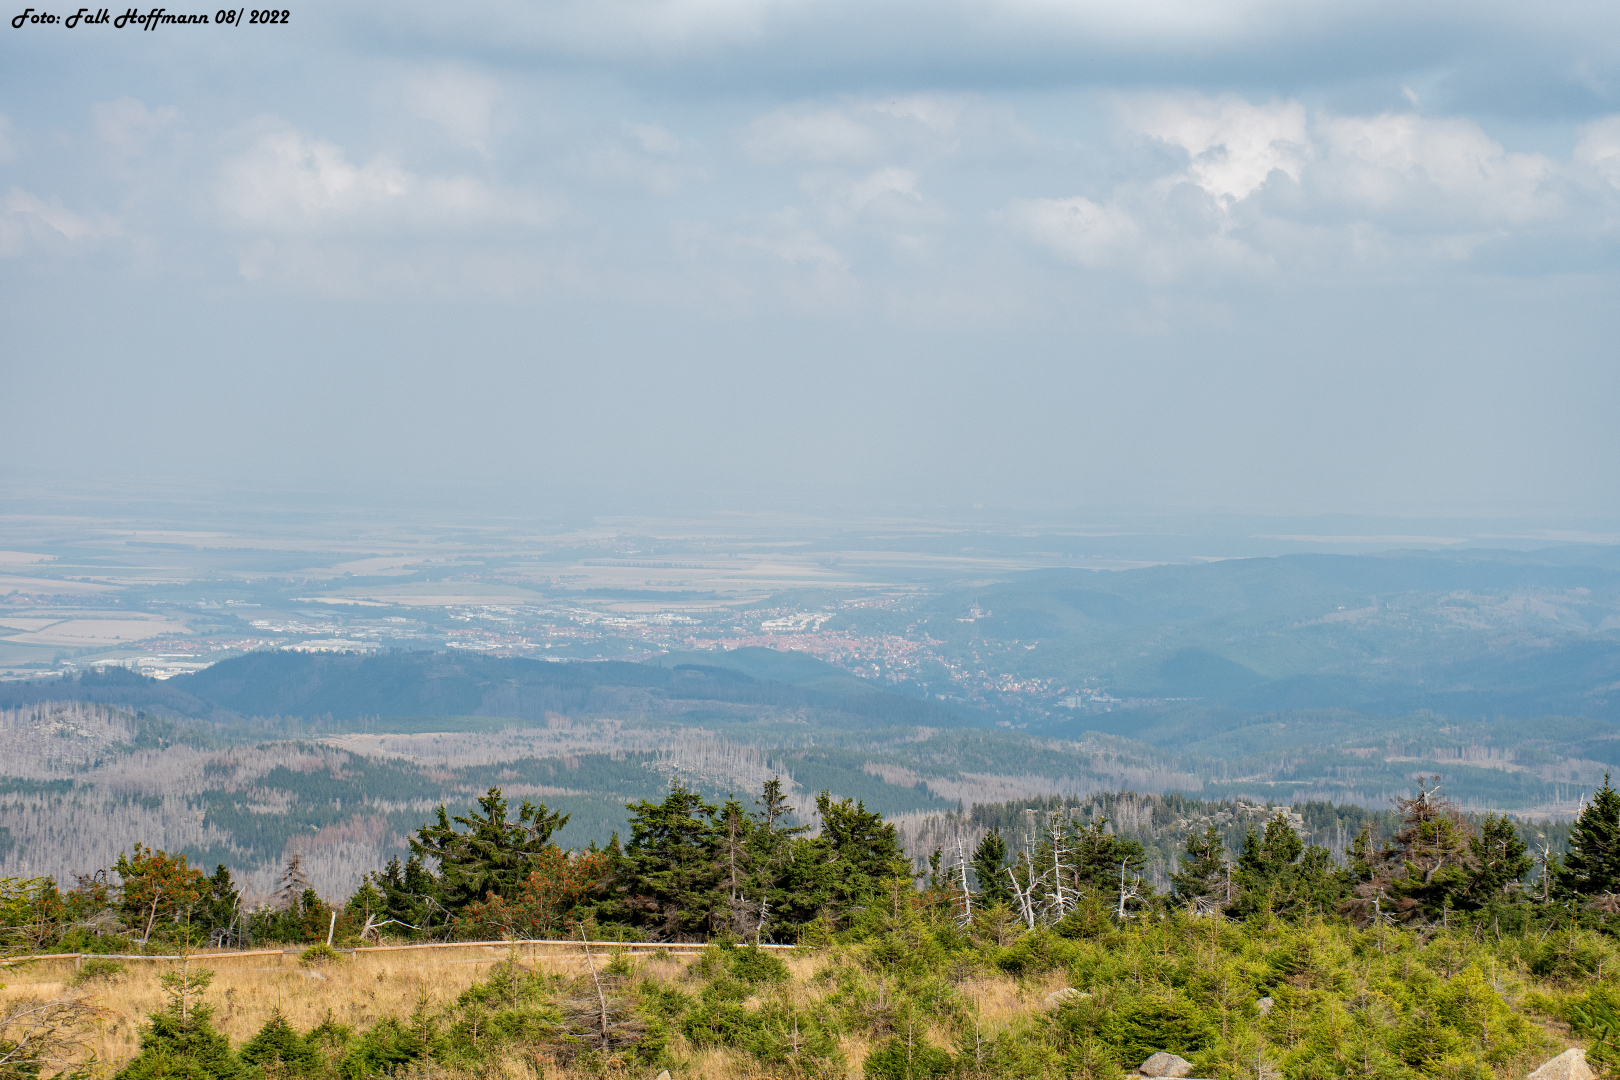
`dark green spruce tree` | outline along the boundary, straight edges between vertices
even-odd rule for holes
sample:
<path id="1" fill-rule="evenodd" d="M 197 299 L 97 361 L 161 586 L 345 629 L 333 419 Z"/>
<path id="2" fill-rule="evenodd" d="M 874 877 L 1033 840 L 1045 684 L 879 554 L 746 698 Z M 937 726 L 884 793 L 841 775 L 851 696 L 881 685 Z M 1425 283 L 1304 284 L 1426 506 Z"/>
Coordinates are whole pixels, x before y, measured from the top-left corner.
<path id="1" fill-rule="evenodd" d="M 1176 898 L 1184 904 L 1219 897 L 1222 903 L 1226 902 L 1230 869 L 1221 832 L 1211 823 L 1203 833 L 1189 832 L 1186 843 L 1186 854 L 1171 879 Z"/>
<path id="2" fill-rule="evenodd" d="M 303 1077 L 316 1075 L 325 1061 L 318 1048 L 296 1032 L 278 1006 L 257 1034 L 241 1046 L 240 1057 L 245 1064 L 273 1074 Z"/>
<path id="3" fill-rule="evenodd" d="M 1071 832 L 1066 839 L 1069 852 L 1068 862 L 1073 872 L 1070 885 L 1112 895 L 1119 889 L 1122 876 L 1129 882 L 1141 876 L 1147 864 L 1146 851 L 1138 841 L 1122 838 L 1108 828 L 1108 818 L 1096 817 L 1081 829 Z M 1051 842 L 1049 838 L 1037 851 L 1036 866 L 1043 869 L 1048 863 Z"/>
<path id="4" fill-rule="evenodd" d="M 827 790 L 817 795 L 816 806 L 822 825 L 821 834 L 813 841 L 818 873 L 805 883 L 815 888 L 818 895 L 825 897 L 824 913 L 837 920 L 843 920 L 868 903 L 878 894 L 885 880 L 900 874 L 909 875 L 910 869 L 898 841 L 896 827 L 876 812 L 866 811 L 864 803 L 847 798 L 835 802 Z"/>
<path id="5" fill-rule="evenodd" d="M 1288 918 L 1312 912 L 1322 914 L 1336 906 L 1348 892 L 1351 874 L 1334 868 L 1329 850 L 1318 845 L 1306 846 L 1281 810 L 1268 821 L 1263 834 L 1257 835 L 1251 825 L 1231 876 L 1238 893 L 1229 906 L 1228 914 L 1245 919 L 1265 911 Z"/>
<path id="6" fill-rule="evenodd" d="M 1461 895 L 1463 908 L 1480 909 L 1512 902 L 1518 898 L 1520 884 L 1533 865 L 1527 846 L 1519 836 L 1511 821 L 1504 815 L 1490 815 L 1483 824 L 1480 833 L 1469 841 L 1470 855 L 1467 884 Z"/>
<path id="7" fill-rule="evenodd" d="M 140 1052 L 116 1075 L 115 1080 L 237 1080 L 243 1073 L 241 1062 L 229 1046 L 229 1039 L 212 1026 L 212 1008 L 199 998 L 212 979 L 213 971 L 182 970 L 163 973 L 159 980 L 169 1000 L 164 1009 L 150 1015 L 148 1025 L 140 1032 Z"/>
<path id="8" fill-rule="evenodd" d="M 631 837 L 616 860 L 614 889 L 618 896 L 619 918 L 644 928 L 665 941 L 702 941 L 711 928 L 711 914 L 726 910 L 723 832 L 719 809 L 676 781 L 661 804 L 647 801 L 629 804 Z"/>
<path id="9" fill-rule="evenodd" d="M 207 894 L 203 900 L 199 914 L 206 921 L 209 944 L 216 945 L 242 945 L 242 928 L 246 921 L 242 916 L 239 894 L 228 868 L 222 864 L 217 864 L 215 873 L 209 880 Z"/>
<path id="10" fill-rule="evenodd" d="M 972 857 L 971 866 L 978 884 L 981 904 L 1012 904 L 1013 898 L 1004 868 L 1007 864 L 1008 846 L 999 829 L 991 829 L 981 840 L 975 849 Z"/>
<path id="11" fill-rule="evenodd" d="M 1557 894 L 1567 898 L 1585 898 L 1599 895 L 1620 893 L 1620 798 L 1606 773 L 1603 786 L 1584 807 L 1572 826 L 1568 852 L 1554 877 Z"/>
<path id="12" fill-rule="evenodd" d="M 420 858 L 413 854 L 402 864 L 397 857 L 391 859 L 384 870 L 373 875 L 370 883 L 382 897 L 382 915 L 396 927 L 395 932 L 413 932 L 426 935 L 448 924 L 450 914 L 440 899 L 440 882 L 424 867 Z"/>
<path id="13" fill-rule="evenodd" d="M 551 836 L 568 822 L 568 815 L 552 812 L 544 805 L 523 801 L 516 821 L 507 820 L 508 805 L 499 787 L 492 787 L 477 802 L 483 814 L 475 812 L 467 816 L 449 816 L 444 806 L 437 807 L 437 820 L 423 825 L 409 841 L 411 852 L 420 865 L 430 858 L 438 862 L 438 901 L 452 914 L 460 912 L 468 903 L 495 895 L 507 900 L 515 899 L 520 885 L 534 867 L 536 858 L 551 846 Z"/>
<path id="14" fill-rule="evenodd" d="M 824 898 L 816 887 L 817 869 L 809 841 L 804 838 L 810 826 L 789 824 L 796 809 L 787 803 L 780 776 L 764 783 L 746 842 L 750 873 L 750 895 L 762 898 L 758 936 L 761 941 L 793 941 L 799 928 L 816 918 Z"/>

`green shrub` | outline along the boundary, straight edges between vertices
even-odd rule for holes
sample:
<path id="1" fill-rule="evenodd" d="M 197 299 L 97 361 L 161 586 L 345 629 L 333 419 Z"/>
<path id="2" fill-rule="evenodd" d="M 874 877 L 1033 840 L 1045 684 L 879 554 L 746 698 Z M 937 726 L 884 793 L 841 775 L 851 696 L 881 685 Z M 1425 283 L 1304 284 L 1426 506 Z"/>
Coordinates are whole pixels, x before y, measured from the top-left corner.
<path id="1" fill-rule="evenodd" d="M 277 1007 L 257 1034 L 242 1046 L 240 1056 L 243 1063 L 263 1069 L 267 1066 L 276 1066 L 291 1076 L 304 1077 L 316 1075 L 324 1063 L 323 1056 L 318 1047 L 299 1035 Z"/>
<path id="2" fill-rule="evenodd" d="M 731 1046 L 740 1047 L 751 1040 L 755 1032 L 757 1014 L 745 1008 L 738 1000 L 706 1000 L 686 1014 L 682 1023 L 682 1032 L 694 1046 Z"/>
<path id="3" fill-rule="evenodd" d="M 317 964 L 342 963 L 347 959 L 344 954 L 324 943 L 317 943 L 304 950 L 299 957 L 300 963 L 307 964 Z"/>
<path id="4" fill-rule="evenodd" d="M 870 1051 L 864 1063 L 865 1080 L 943 1080 L 954 1075 L 956 1068 L 952 1054 L 925 1041 L 912 1041 L 896 1037 Z"/>
<path id="5" fill-rule="evenodd" d="M 231 1050 L 227 1038 L 212 1027 L 210 1011 L 205 1005 L 192 1006 L 183 1017 L 178 1009 L 167 1009 L 151 1016 L 149 1025 L 141 1031 L 140 1052 L 117 1075 L 115 1080 L 238 1080 L 242 1073 L 241 1063 Z"/>
<path id="6" fill-rule="evenodd" d="M 887 933 L 868 939 L 864 965 L 871 970 L 917 976 L 941 969 L 948 964 L 951 954 L 945 940 L 957 936 L 954 932 L 944 933 L 920 927 L 907 927 L 904 931 Z"/>
<path id="7" fill-rule="evenodd" d="M 125 965 L 117 961 L 100 958 L 88 958 L 82 960 L 81 964 L 69 982 L 74 986 L 80 986 L 96 981 L 108 982 L 125 971 Z"/>
<path id="8" fill-rule="evenodd" d="M 1187 1058 L 1193 1057 L 1211 1044 L 1216 1034 L 1210 1016 L 1186 995 L 1167 990 L 1116 1002 L 1101 1020 L 1097 1033 L 1101 1041 L 1113 1048 L 1120 1064 L 1127 1068 L 1135 1067 L 1155 1052 L 1166 1051 Z"/>
<path id="9" fill-rule="evenodd" d="M 766 1065 L 789 1067 L 788 1071 L 799 1075 L 827 1073 L 840 1057 L 836 1032 L 828 1026 L 824 1017 L 802 1012 L 784 1003 L 770 1003 L 751 1009 L 736 1001 L 717 1000 L 700 1003 L 687 1013 L 681 1023 L 681 1030 L 691 1044 L 698 1047 L 718 1046 L 745 1051 Z"/>
<path id="10" fill-rule="evenodd" d="M 997 967 L 1005 973 L 1020 977 L 1027 977 L 1070 965 L 1081 956 L 1080 948 L 1071 940 L 1042 931 L 1036 931 L 1025 935 L 1011 945 L 995 952 L 994 961 Z"/>
<path id="11" fill-rule="evenodd" d="M 341 1057 L 353 1037 L 353 1028 L 336 1021 L 332 1010 L 329 1007 L 322 1022 L 308 1032 L 305 1037 L 307 1044 L 314 1050 L 331 1061 Z"/>
<path id="12" fill-rule="evenodd" d="M 1549 934 L 1542 938 L 1528 935 L 1520 939 L 1515 950 L 1533 974 L 1540 978 L 1565 984 L 1580 985 L 1600 977 L 1600 973 L 1612 973 L 1620 969 L 1620 951 L 1612 941 L 1593 932 L 1573 930 L 1562 934 Z"/>
<path id="13" fill-rule="evenodd" d="M 1417 1009 L 1408 1015 L 1398 1030 L 1395 1043 L 1403 1062 L 1426 1075 L 1435 1075 L 1441 1063 L 1456 1060 L 1465 1053 L 1466 1045 L 1457 1032 L 1440 1022 L 1425 1009 Z"/>
<path id="14" fill-rule="evenodd" d="M 789 973 L 785 962 L 772 952 L 751 946 L 730 950 L 729 969 L 735 977 L 752 986 L 768 983 L 786 982 Z"/>
<path id="15" fill-rule="evenodd" d="M 1620 1069 L 1620 989 L 1602 985 L 1590 987 L 1586 994 L 1570 1002 L 1566 1011 L 1567 1018 L 1576 1031 L 1592 1039 L 1592 1045 L 1587 1053 L 1588 1059 L 1609 1067 L 1612 1071 Z"/>
<path id="16" fill-rule="evenodd" d="M 642 1007 L 648 1014 L 662 1019 L 673 1020 L 680 1018 L 693 1004 L 693 998 L 675 987 L 651 981 L 642 984 L 640 991 Z"/>
<path id="17" fill-rule="evenodd" d="M 1081 902 L 1062 919 L 1053 925 L 1053 932 L 1062 937 L 1081 940 L 1101 937 L 1112 932 L 1115 928 L 1112 914 L 1107 905 L 1094 893 L 1088 891 Z"/>
<path id="18" fill-rule="evenodd" d="M 706 1002 L 741 1001 L 751 996 L 754 990 L 746 983 L 729 975 L 722 975 L 706 982 L 700 992 L 701 999 Z"/>
<path id="19" fill-rule="evenodd" d="M 536 1002 L 545 998 L 552 981 L 544 974 L 527 969 L 507 959 L 492 968 L 486 981 L 472 986 L 461 994 L 457 1003 L 463 1007 L 475 1003 L 494 1009 Z"/>
<path id="20" fill-rule="evenodd" d="M 336 1070 L 342 1080 L 362 1080 L 369 1077 L 391 1074 L 403 1067 L 427 1057 L 429 1048 L 422 1038 L 398 1019 L 390 1017 L 382 1020 L 353 1042 L 337 1063 Z"/>

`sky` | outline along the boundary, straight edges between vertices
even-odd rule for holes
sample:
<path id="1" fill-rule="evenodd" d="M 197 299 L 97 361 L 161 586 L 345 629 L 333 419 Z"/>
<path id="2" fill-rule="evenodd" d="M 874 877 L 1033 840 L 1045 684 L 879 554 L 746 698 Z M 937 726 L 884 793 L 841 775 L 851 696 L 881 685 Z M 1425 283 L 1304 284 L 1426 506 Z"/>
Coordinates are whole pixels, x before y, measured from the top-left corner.
<path id="1" fill-rule="evenodd" d="M 286 25 L 126 26 L 0 22 L 0 391 L 7 438 L 0 480 L 415 494 L 477 488 L 514 501 L 613 491 L 628 511 L 643 497 L 1085 507 L 1103 504 L 1269 513 L 1510 514 L 1561 522 L 1613 516 L 1620 499 L 1616 285 L 1620 231 L 1620 10 L 1609 4 L 979 0 L 607 0 L 449 5 L 393 0 L 292 6 Z"/>

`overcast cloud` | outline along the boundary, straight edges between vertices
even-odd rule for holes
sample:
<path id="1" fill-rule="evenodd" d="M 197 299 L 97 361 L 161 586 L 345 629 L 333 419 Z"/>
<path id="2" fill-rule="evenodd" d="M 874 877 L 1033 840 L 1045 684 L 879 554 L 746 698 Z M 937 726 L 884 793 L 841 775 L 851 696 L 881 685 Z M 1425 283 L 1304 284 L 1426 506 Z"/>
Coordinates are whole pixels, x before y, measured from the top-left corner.
<path id="1" fill-rule="evenodd" d="M 1615 293 L 1620 210 L 1620 8 L 1598 5 L 932 2 L 583 2 L 306 5 L 287 27 L 0 27 L 0 278 L 11 467 L 67 478 L 152 476 L 355 488 L 488 482 L 735 491 L 740 499 L 801 487 L 866 499 L 1142 504 L 1263 509 L 1610 514 L 1620 493 Z"/>

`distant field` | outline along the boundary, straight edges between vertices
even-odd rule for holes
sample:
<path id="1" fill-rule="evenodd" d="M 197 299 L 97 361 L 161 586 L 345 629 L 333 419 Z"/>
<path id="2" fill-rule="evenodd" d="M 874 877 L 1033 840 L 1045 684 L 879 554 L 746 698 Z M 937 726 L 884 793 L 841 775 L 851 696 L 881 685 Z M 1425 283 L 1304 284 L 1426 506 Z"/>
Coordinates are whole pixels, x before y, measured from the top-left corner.
<path id="1" fill-rule="evenodd" d="M 0 572 L 0 597 L 12 592 L 29 595 L 92 594 L 105 594 L 119 591 L 119 586 L 94 582 L 52 578 L 48 579 L 9 573 Z"/>
<path id="2" fill-rule="evenodd" d="M 51 620 L 8 618 L 0 622 L 0 633 L 16 644 L 86 648 L 123 644 L 169 635 L 186 634 L 190 632 L 183 621 L 159 616 L 98 617 Z"/>

